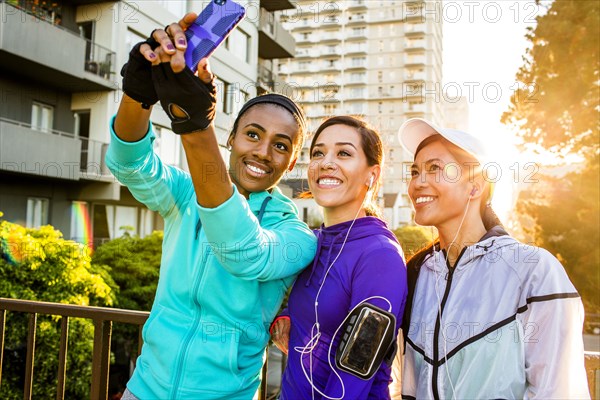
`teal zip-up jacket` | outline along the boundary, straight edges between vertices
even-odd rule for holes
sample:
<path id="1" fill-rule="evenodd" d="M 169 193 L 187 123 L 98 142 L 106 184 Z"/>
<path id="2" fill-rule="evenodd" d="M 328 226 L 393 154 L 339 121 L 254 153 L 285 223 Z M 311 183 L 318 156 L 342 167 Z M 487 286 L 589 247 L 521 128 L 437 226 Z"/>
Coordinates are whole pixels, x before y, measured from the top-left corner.
<path id="1" fill-rule="evenodd" d="M 251 399 L 258 388 L 265 347 L 269 339 L 268 327 L 275 316 L 286 292 L 299 272 L 311 262 L 316 252 L 316 237 L 299 218 L 296 206 L 275 187 L 271 192 L 252 193 L 247 201 L 235 188 L 232 197 L 216 208 L 208 209 L 198 205 L 190 174 L 163 163 L 153 151 L 154 136 L 151 125 L 145 137 L 136 143 L 120 141 L 112 129 L 114 118 L 110 125 L 112 139 L 106 157 L 108 167 L 121 183 L 127 186 L 135 198 L 164 217 L 165 225 L 160 274 L 155 300 L 149 317 L 142 330 L 144 344 L 133 375 L 126 386 L 139 399 Z"/>

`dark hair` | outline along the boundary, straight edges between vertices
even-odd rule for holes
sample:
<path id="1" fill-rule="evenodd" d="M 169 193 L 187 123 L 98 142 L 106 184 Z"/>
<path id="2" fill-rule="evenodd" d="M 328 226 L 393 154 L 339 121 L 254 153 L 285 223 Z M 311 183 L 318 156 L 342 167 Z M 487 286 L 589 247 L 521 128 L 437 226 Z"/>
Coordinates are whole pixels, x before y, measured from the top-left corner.
<path id="1" fill-rule="evenodd" d="M 335 125 L 345 125 L 356 129 L 360 136 L 362 149 L 367 159 L 368 166 L 380 165 L 383 171 L 384 157 L 384 152 L 380 134 L 363 120 L 353 116 L 336 116 L 327 119 L 318 127 L 312 139 L 310 147 L 310 155 L 316 142 L 321 133 L 328 127 Z M 378 179 L 370 189 L 371 194 L 365 203 L 365 211 L 368 216 L 374 216 L 381 218 L 381 211 L 377 205 L 375 200 L 381 184 L 381 173 Z"/>
<path id="2" fill-rule="evenodd" d="M 234 137 L 237 132 L 239 121 L 244 114 L 254 106 L 264 104 L 271 104 L 286 110 L 294 117 L 299 126 L 298 137 L 298 145 L 294 146 L 292 158 L 298 154 L 303 146 L 307 131 L 307 122 L 303 111 L 292 99 L 284 95 L 276 93 L 268 93 L 255 97 L 244 104 L 240 110 L 235 120 L 231 131 L 227 140 L 228 143 Z"/>

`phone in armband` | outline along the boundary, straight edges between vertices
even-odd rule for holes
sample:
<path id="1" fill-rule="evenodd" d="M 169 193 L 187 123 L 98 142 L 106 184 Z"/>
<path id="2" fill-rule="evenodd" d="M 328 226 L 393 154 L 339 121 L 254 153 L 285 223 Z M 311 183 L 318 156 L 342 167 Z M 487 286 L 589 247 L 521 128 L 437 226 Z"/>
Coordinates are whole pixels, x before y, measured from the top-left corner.
<path id="1" fill-rule="evenodd" d="M 370 379 L 377 371 L 385 359 L 389 363 L 393 360 L 397 348 L 395 339 L 396 319 L 394 315 L 389 312 L 368 303 L 363 303 L 355 308 L 346 318 L 343 323 L 341 336 L 336 353 L 336 364 L 339 369 L 365 380 Z"/>
<path id="2" fill-rule="evenodd" d="M 187 43 L 187 48 L 184 55 L 186 64 L 195 74 L 199 61 L 203 58 L 210 56 L 227 37 L 236 26 L 241 22 L 245 15 L 245 8 L 231 0 L 212 0 L 202 11 L 198 17 L 194 22 L 185 32 Z"/>

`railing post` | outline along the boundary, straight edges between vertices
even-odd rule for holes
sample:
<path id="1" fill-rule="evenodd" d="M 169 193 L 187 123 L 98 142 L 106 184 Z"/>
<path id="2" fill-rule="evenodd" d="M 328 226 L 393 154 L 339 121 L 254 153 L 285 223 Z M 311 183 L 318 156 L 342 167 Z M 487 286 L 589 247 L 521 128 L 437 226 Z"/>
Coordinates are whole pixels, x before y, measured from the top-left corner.
<path id="1" fill-rule="evenodd" d="M 108 397 L 108 384 L 110 360 L 110 342 L 112 330 L 112 321 L 94 320 L 95 329 L 94 332 L 94 342 L 92 364 L 92 381 L 90 394 L 92 400 L 106 400 Z"/>
<path id="2" fill-rule="evenodd" d="M 37 313 L 30 313 L 29 316 L 28 337 L 27 342 L 26 369 L 25 374 L 24 400 L 31 400 L 32 394 L 33 371 L 34 367 L 35 347 L 36 330 L 37 320 Z"/>
<path id="3" fill-rule="evenodd" d="M 2 368 L 3 364 L 4 344 L 5 329 L 6 319 L 6 310 L 1 310 L 0 315 L 0 386 L 1 388 Z"/>
<path id="4" fill-rule="evenodd" d="M 69 317 L 63 316 L 61 319 L 61 334 L 60 339 L 59 362 L 58 374 L 57 393 L 57 400 L 64 400 L 65 387 L 66 367 L 67 362 L 66 357 L 67 357 L 68 343 Z"/>
<path id="5" fill-rule="evenodd" d="M 267 398 L 267 384 L 268 362 L 268 358 L 269 352 L 268 345 L 265 351 L 265 359 L 261 372 L 261 381 L 259 389 L 258 398 L 258 400 L 266 400 Z"/>

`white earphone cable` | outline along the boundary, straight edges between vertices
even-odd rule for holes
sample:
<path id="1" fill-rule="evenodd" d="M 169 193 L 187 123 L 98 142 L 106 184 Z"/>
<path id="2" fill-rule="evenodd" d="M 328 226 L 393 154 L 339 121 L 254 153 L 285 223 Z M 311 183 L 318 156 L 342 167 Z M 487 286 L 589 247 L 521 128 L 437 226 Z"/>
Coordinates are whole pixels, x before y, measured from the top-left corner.
<path id="1" fill-rule="evenodd" d="M 435 253 L 433 257 L 434 265 L 434 270 L 436 274 L 436 280 L 434 286 L 438 303 L 438 310 L 440 321 L 440 329 L 444 343 L 444 355 L 446 375 L 450 384 L 453 399 L 456 399 L 456 394 L 454 385 L 449 372 L 449 364 L 447 356 L 448 352 L 447 347 L 447 340 L 443 320 L 441 304 L 442 300 L 439 293 L 438 284 L 439 280 L 442 275 L 438 270 L 435 264 L 436 260 L 436 256 Z M 471 197 L 469 197 L 467 204 L 457 231 L 454 237 L 447 248 L 447 253 L 449 253 L 458 236 L 468 212 L 471 200 Z M 441 247 L 440 252 L 443 257 L 443 266 L 447 268 L 447 255 L 444 256 Z"/>

